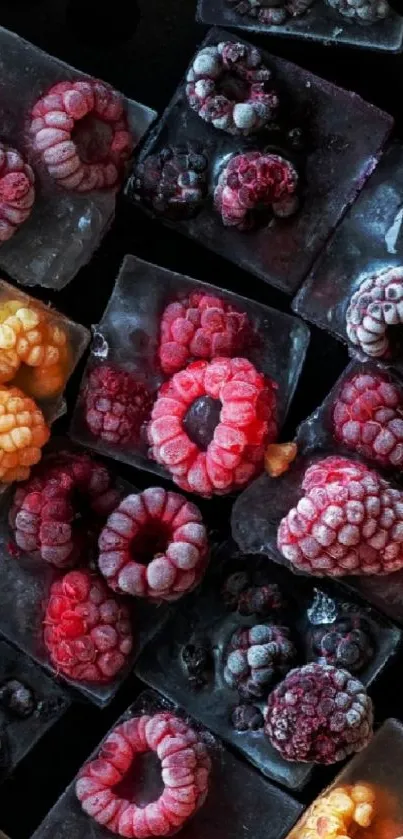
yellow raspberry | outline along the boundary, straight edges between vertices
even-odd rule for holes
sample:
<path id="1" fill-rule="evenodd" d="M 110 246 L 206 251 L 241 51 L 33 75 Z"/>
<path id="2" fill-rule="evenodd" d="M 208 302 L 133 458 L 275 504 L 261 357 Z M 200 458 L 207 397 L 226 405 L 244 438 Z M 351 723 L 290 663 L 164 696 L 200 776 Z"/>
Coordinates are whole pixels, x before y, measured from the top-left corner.
<path id="1" fill-rule="evenodd" d="M 373 788 L 370 784 L 361 783 L 357 783 L 352 786 L 351 791 L 351 796 L 354 802 L 358 804 L 361 803 L 373 803 L 375 800 L 375 792 Z"/>
<path id="2" fill-rule="evenodd" d="M 330 792 L 328 799 L 329 803 L 334 807 L 336 811 L 345 818 L 350 819 L 352 818 L 355 807 L 355 805 L 349 794 L 344 790 L 340 788 L 336 788 Z"/>
<path id="3" fill-rule="evenodd" d="M 360 803 L 355 806 L 353 820 L 361 827 L 369 827 L 374 817 L 374 807 L 369 803 Z"/>
<path id="4" fill-rule="evenodd" d="M 0 481 L 6 483 L 28 479 L 30 472 L 30 467 L 38 462 L 41 457 L 41 450 L 48 440 L 50 433 L 42 413 L 32 399 L 28 397 L 17 388 L 0 386 Z"/>

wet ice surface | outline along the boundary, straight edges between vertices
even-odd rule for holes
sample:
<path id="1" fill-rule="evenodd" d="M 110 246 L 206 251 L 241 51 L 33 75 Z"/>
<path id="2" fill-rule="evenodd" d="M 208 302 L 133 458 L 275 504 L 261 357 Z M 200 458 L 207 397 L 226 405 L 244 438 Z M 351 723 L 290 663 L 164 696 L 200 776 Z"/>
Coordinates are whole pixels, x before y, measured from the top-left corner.
<path id="1" fill-rule="evenodd" d="M 284 792 L 274 787 L 227 751 L 217 739 L 187 716 L 186 720 L 195 727 L 206 744 L 212 761 L 209 790 L 205 803 L 188 823 L 179 831 L 183 839 L 235 839 L 283 839 L 300 814 L 302 807 Z M 111 832 L 97 824 L 83 812 L 76 796 L 73 781 L 35 833 L 32 839 L 79 839 L 109 839 Z M 115 724 L 142 713 L 152 714 L 167 710 L 177 712 L 177 707 L 164 701 L 156 694 L 146 691 Z M 160 793 L 155 791 L 155 772 L 147 771 L 147 764 L 143 764 L 144 772 L 140 782 L 144 789 L 146 800 L 151 800 Z M 154 795 L 147 794 L 152 784 Z"/>
<path id="2" fill-rule="evenodd" d="M 1 79 L 0 118 L 3 141 L 15 147 L 27 157 L 34 169 L 36 178 L 36 199 L 31 216 L 11 240 L 0 247 L 0 266 L 22 285 L 40 285 L 50 288 L 62 289 L 75 275 L 79 269 L 89 261 L 114 217 L 116 191 L 95 191 L 87 195 L 80 195 L 57 186 L 33 151 L 27 133 L 27 123 L 30 112 L 36 101 L 54 84 L 63 80 L 87 78 L 86 74 L 76 70 L 43 52 L 14 34 L 0 27 L 0 69 Z M 127 112 L 135 143 L 139 141 L 157 115 L 154 111 L 132 100 L 126 100 Z"/>
<path id="3" fill-rule="evenodd" d="M 299 38 L 311 41 L 323 41 L 327 44 L 343 44 L 376 50 L 395 52 L 401 50 L 403 38 L 403 18 L 392 10 L 388 18 L 371 25 L 364 25 L 348 20 L 329 7 L 324 0 L 316 0 L 308 12 L 300 17 L 289 18 L 281 25 L 265 25 L 248 15 L 241 15 L 229 7 L 224 0 L 198 0 L 197 20 L 205 24 L 236 28 L 264 35 L 268 34 Z"/>
<path id="4" fill-rule="evenodd" d="M 44 734 L 62 715 L 70 705 L 70 700 L 64 691 L 35 664 L 4 641 L 0 639 L 0 688 L 7 680 L 14 679 L 19 681 L 25 686 L 32 690 L 36 705 L 35 709 L 31 715 L 24 718 L 19 718 L 10 711 L 3 709 L 0 703 L 0 719 L 1 739 L 5 744 L 5 760 L 3 764 L 3 753 L 0 757 L 0 781 L 10 774 Z M 0 830 L 0 839 L 3 835 Z"/>
<path id="5" fill-rule="evenodd" d="M 140 678 L 172 700 L 183 705 L 204 724 L 237 749 L 266 776 L 292 789 L 299 789 L 306 784 L 312 773 L 313 765 L 285 761 L 272 746 L 262 730 L 253 732 L 237 732 L 230 722 L 231 711 L 240 701 L 236 691 L 228 687 L 223 678 L 224 660 L 228 644 L 234 631 L 240 627 L 270 621 L 270 617 L 244 616 L 226 607 L 222 595 L 222 587 L 229 574 L 242 570 L 250 574 L 262 584 L 277 582 L 289 606 L 276 622 L 291 626 L 293 640 L 297 648 L 297 660 L 294 666 L 303 664 L 312 657 L 309 635 L 310 629 L 324 623 L 331 623 L 337 617 L 359 612 L 367 618 L 375 644 L 375 655 L 366 667 L 355 675 L 366 685 L 370 685 L 396 651 L 402 634 L 392 624 L 335 585 L 294 575 L 270 562 L 266 557 L 232 556 L 229 549 L 223 552 L 222 562 L 215 556 L 201 588 L 182 603 L 166 625 L 146 647 L 137 664 L 136 671 Z M 204 642 L 212 652 L 214 663 L 205 687 L 197 690 L 191 688 L 182 659 L 183 645 Z M 263 711 L 266 702 L 250 700 Z"/>
<path id="6" fill-rule="evenodd" d="M 288 220 L 272 221 L 269 226 L 247 233 L 224 227 L 218 213 L 212 208 L 211 195 L 202 211 L 193 219 L 175 223 L 166 221 L 169 226 L 182 232 L 260 278 L 290 294 L 296 291 L 348 205 L 353 201 L 376 164 L 393 122 L 392 118 L 365 102 L 358 96 L 342 90 L 297 66 L 262 51 L 264 61 L 272 71 L 286 102 L 283 117 L 289 129 L 302 125 L 308 136 L 308 154 L 304 157 L 302 203 L 300 210 Z M 189 108 L 185 94 L 185 85 L 182 81 L 162 118 L 146 141 L 139 155 L 139 161 L 168 145 L 176 145 L 192 141 L 204 147 L 210 159 L 211 170 L 216 171 L 227 156 L 243 150 L 273 148 L 273 135 L 264 130 L 248 138 L 234 137 L 207 124 Z M 224 40 L 241 40 L 227 31 L 212 29 L 203 44 L 216 44 Z M 127 195 L 134 200 L 134 177 L 127 184 Z M 277 153 L 294 156 L 289 148 L 276 146 Z"/>
<path id="7" fill-rule="evenodd" d="M 42 561 L 33 559 L 22 553 L 15 557 L 12 545 L 12 539 L 7 520 L 9 505 L 13 493 L 9 493 L 1 499 L 0 524 L 0 576 L 2 583 L 0 594 L 0 633 L 55 676 L 55 670 L 49 661 L 49 657 L 43 639 L 43 619 L 50 588 L 53 582 L 63 574 Z M 127 598 L 126 602 L 131 612 L 133 635 L 133 650 L 126 667 L 110 684 L 100 685 L 74 681 L 60 674 L 60 679 L 100 707 L 105 707 L 111 702 L 145 644 L 168 615 L 169 607 L 164 605 L 158 606 L 148 603 L 143 599 Z M 121 487 L 123 495 L 138 491 L 126 482 L 118 480 L 117 484 Z"/>
<path id="8" fill-rule="evenodd" d="M 403 258 L 403 147 L 395 143 L 386 153 L 357 200 L 346 216 L 301 288 L 292 305 L 295 312 L 348 343 L 346 332 L 346 313 L 351 296 L 357 289 L 366 275 L 385 268 L 402 264 Z M 391 330 L 394 343 L 392 356 L 383 361 L 403 374 L 403 343 L 400 332 L 401 326 Z M 349 343 L 351 354 L 359 355 L 358 349 Z"/>
<path id="9" fill-rule="evenodd" d="M 160 320 L 165 307 L 170 303 L 182 298 L 195 291 L 216 295 L 247 314 L 256 332 L 256 346 L 242 352 L 260 370 L 278 383 L 277 399 L 279 426 L 283 423 L 301 372 L 309 339 L 309 331 L 298 319 L 237 295 L 145 262 L 133 256 L 126 256 L 112 296 L 101 322 L 96 328 L 91 357 L 87 366 L 85 379 L 92 368 L 101 362 L 115 364 L 128 370 L 146 384 L 151 393 L 155 393 L 164 379 L 157 362 L 158 353 Z M 145 441 L 134 449 L 112 446 L 94 438 L 86 427 L 83 417 L 83 400 L 79 398 L 69 433 L 74 440 L 109 456 L 169 478 L 168 472 L 147 457 L 147 446 Z"/>

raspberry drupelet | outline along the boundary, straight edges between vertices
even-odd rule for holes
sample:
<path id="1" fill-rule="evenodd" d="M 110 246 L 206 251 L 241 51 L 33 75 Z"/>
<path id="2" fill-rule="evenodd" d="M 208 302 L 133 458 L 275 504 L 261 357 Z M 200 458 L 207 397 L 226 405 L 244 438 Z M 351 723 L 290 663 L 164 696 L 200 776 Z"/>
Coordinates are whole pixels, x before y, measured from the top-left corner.
<path id="1" fill-rule="evenodd" d="M 274 119 L 279 103 L 278 93 L 268 87 L 272 77 L 271 71 L 263 64 L 261 54 L 257 48 L 237 42 L 227 41 L 215 45 L 204 47 L 196 56 L 187 75 L 186 95 L 190 106 L 200 117 L 214 127 L 235 135 L 246 135 L 257 132 Z"/>
<path id="2" fill-rule="evenodd" d="M 54 178 L 58 184 L 68 190 L 82 192 L 115 187 L 123 176 L 124 168 L 132 149 L 132 140 L 122 98 L 119 94 L 103 82 L 90 79 L 79 81 L 64 81 L 55 85 L 37 102 L 32 111 L 29 129 L 35 151 L 39 153 L 50 177 Z"/>
<path id="3" fill-rule="evenodd" d="M 98 530 L 105 519 L 119 503 L 120 495 L 106 466 L 84 453 L 61 452 L 45 459 L 26 483 L 16 490 L 9 516 L 9 522 L 16 545 L 25 552 L 58 568 L 67 568 L 81 560 L 88 561 L 88 553 L 96 539 L 92 529 Z"/>
<path id="4" fill-rule="evenodd" d="M 277 434 L 276 411 L 276 384 L 262 374 L 245 358 L 216 358 L 210 363 L 203 361 L 193 362 L 162 385 L 152 411 L 148 432 L 152 457 L 169 471 L 173 479 L 182 489 L 208 497 L 231 492 L 243 486 L 262 470 L 266 443 L 274 440 Z"/>
<path id="5" fill-rule="evenodd" d="M 100 365 L 92 370 L 89 375 L 84 389 L 83 400 L 84 420 L 91 433 L 95 438 L 116 446 L 126 446 L 139 440 L 143 426 L 149 416 L 153 402 L 153 398 L 143 383 L 135 378 L 131 373 L 110 365 Z"/>
<path id="6" fill-rule="evenodd" d="M 347 614 L 338 618 L 334 623 L 313 628 L 310 634 L 310 642 L 313 656 L 319 663 L 328 664 L 342 668 L 353 674 L 358 673 L 364 669 L 373 658 L 375 645 L 370 626 L 367 620 L 359 614 Z"/>
<path id="7" fill-rule="evenodd" d="M 331 764 L 341 760 L 365 747 L 372 737 L 373 715 L 372 703 L 363 685 L 346 671 L 327 665 L 313 663 L 290 671 L 283 681 L 270 693 L 265 714 L 265 733 L 284 759 L 292 761 Z"/>
<path id="8" fill-rule="evenodd" d="M 296 656 L 296 651 L 290 637 L 289 628 L 267 624 L 257 624 L 251 627 L 242 627 L 236 630 L 233 634 L 226 652 L 224 672 L 224 679 L 231 688 L 237 689 L 242 699 L 247 700 L 260 699 L 266 697 L 272 685 L 288 672 L 295 662 Z"/>
<path id="9" fill-rule="evenodd" d="M 26 480 L 29 476 L 31 467 L 40 461 L 42 447 L 48 442 L 50 432 L 43 415 L 33 400 L 15 387 L 0 386 L 0 482 L 7 483 Z"/>
<path id="10" fill-rule="evenodd" d="M 277 155 L 252 151 L 233 156 L 220 174 L 214 194 L 215 207 L 220 214 L 223 224 L 244 231 L 255 227 L 264 216 L 264 212 L 270 209 L 276 216 L 286 218 L 297 211 L 299 202 L 296 193 L 298 182 L 298 173 L 289 161 Z"/>
<path id="11" fill-rule="evenodd" d="M 299 570 L 319 576 L 339 576 L 351 574 L 388 574 L 403 567 L 403 491 L 395 488 L 364 464 L 341 457 L 333 456 L 316 462 L 307 469 L 302 484 L 303 496 L 282 520 L 278 529 L 277 542 L 281 554 Z"/>
<path id="12" fill-rule="evenodd" d="M 346 327 L 347 335 L 352 344 L 356 346 L 371 357 L 384 357 L 390 355 L 391 350 L 387 328 L 403 323 L 403 267 L 395 266 L 377 272 L 366 278 L 359 286 L 352 296 L 346 315 Z"/>
<path id="13" fill-rule="evenodd" d="M 29 217 L 31 213 L 35 199 L 35 189 L 34 185 L 35 179 L 33 170 L 24 160 L 21 154 L 16 150 L 0 142 L 0 244 L 9 240 Z"/>
<path id="14" fill-rule="evenodd" d="M 240 354 L 254 339 L 253 327 L 246 314 L 237 310 L 236 308 L 219 297 L 201 292 L 192 292 L 189 297 L 169 304 L 165 309 L 161 318 L 159 356 L 161 367 L 165 375 L 171 375 L 182 369 L 192 360 L 201 359 L 211 360 L 215 357 L 231 357 Z"/>
<path id="15" fill-rule="evenodd" d="M 76 785 L 76 794 L 84 811 L 99 824 L 118 836 L 145 839 L 149 837 L 169 835 L 178 831 L 203 804 L 207 795 L 211 763 L 207 748 L 192 728 L 180 718 L 169 712 L 161 712 L 152 716 L 146 715 L 130 719 L 117 726 L 107 737 L 101 747 L 98 756 L 81 769 Z M 129 771 L 136 768 L 136 755 L 154 751 L 161 762 L 163 790 L 159 798 L 141 807 L 131 801 L 130 788 L 127 797 L 121 790 L 123 785 L 129 786 Z"/>
<path id="16" fill-rule="evenodd" d="M 71 679 L 98 684 L 111 682 L 126 665 L 133 645 L 132 631 L 128 609 L 113 595 L 100 578 L 85 570 L 69 572 L 52 584 L 44 618 L 44 642 L 56 671 Z"/>
<path id="17" fill-rule="evenodd" d="M 182 146 L 172 147 L 168 146 L 156 154 L 149 155 L 135 167 L 134 176 L 133 196 L 135 200 L 142 202 L 153 211 L 159 215 L 176 220 L 192 218 L 200 208 L 207 193 L 208 158 L 202 151 L 190 144 Z"/>
<path id="18" fill-rule="evenodd" d="M 200 512 L 196 506 L 177 493 L 167 491 L 159 487 L 151 487 L 140 493 L 127 496 L 109 517 L 100 535 L 99 542 L 99 567 L 109 586 L 118 592 L 157 601 L 174 601 L 197 585 L 205 571 L 208 559 L 208 537 Z"/>
<path id="19" fill-rule="evenodd" d="M 344 382 L 336 398 L 332 411 L 332 425 L 335 438 L 346 446 L 367 458 L 375 461 L 385 467 L 399 468 L 403 463 L 403 394 L 401 388 L 389 379 L 387 374 L 375 373 L 359 373 Z"/>
<path id="20" fill-rule="evenodd" d="M 12 299 L 0 304 L 0 383 L 14 381 L 25 393 L 38 399 L 49 398 L 62 391 L 68 376 L 71 358 L 67 335 L 65 331 L 54 319 L 51 312 L 36 306 L 32 302 Z"/>

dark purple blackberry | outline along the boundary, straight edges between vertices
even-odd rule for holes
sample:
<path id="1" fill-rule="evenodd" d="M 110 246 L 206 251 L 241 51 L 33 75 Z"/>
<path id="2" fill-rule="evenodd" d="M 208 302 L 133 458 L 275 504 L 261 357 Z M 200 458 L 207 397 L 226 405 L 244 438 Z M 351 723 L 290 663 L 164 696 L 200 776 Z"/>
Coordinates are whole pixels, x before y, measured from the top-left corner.
<path id="1" fill-rule="evenodd" d="M 134 199 L 142 202 L 156 213 L 176 220 L 190 218 L 199 210 L 207 191 L 207 174 L 208 160 L 204 153 L 189 145 L 178 147 L 165 147 L 159 154 L 150 155 L 142 162 L 137 165 L 134 171 L 133 185 L 133 195 Z"/>
<path id="2" fill-rule="evenodd" d="M 258 20 L 262 25 L 280 25 L 284 23 L 288 17 L 295 17 L 300 16 L 306 12 L 316 0 L 276 0 L 245 0 L 226 0 L 228 6 L 235 11 L 242 15 L 247 15 Z"/>
<path id="3" fill-rule="evenodd" d="M 191 441 L 195 443 L 202 451 L 206 451 L 208 447 L 213 439 L 215 429 L 220 421 L 220 414 L 222 407 L 221 401 L 208 396 L 201 396 L 193 402 L 186 413 L 182 423 Z"/>
<path id="4" fill-rule="evenodd" d="M 26 718 L 32 715 L 36 708 L 36 702 L 32 690 L 17 679 L 12 679 L 3 684 L 0 688 L 0 704 L 2 708 L 20 718 Z"/>
<path id="5" fill-rule="evenodd" d="M 390 7 L 387 0 L 326 0 L 327 4 L 334 10 L 344 17 L 362 24 L 371 24 L 384 19 L 390 14 Z"/>
<path id="6" fill-rule="evenodd" d="M 352 674 L 358 673 L 366 667 L 373 657 L 374 653 L 374 641 L 368 621 L 360 615 L 347 615 L 337 619 L 334 623 L 315 627 L 311 632 L 310 637 L 312 657 L 322 664 L 329 664 L 346 670 Z"/>
<path id="7" fill-rule="evenodd" d="M 270 689 L 279 678 L 285 675 L 295 663 L 296 653 L 294 646 L 290 639 L 288 628 L 271 624 L 258 624 L 252 627 L 243 627 L 235 631 L 232 636 L 225 655 L 224 678 L 229 687 L 237 689 L 241 698 L 247 700 L 266 697 Z"/>
<path id="8" fill-rule="evenodd" d="M 259 730 L 263 728 L 264 724 L 264 720 L 263 715 L 257 706 L 249 704 L 240 704 L 234 708 L 231 714 L 231 723 L 236 730 L 242 732 Z"/>
<path id="9" fill-rule="evenodd" d="M 184 646 L 181 654 L 184 667 L 191 687 L 196 690 L 200 689 L 207 684 L 213 667 L 213 660 L 211 650 L 207 642 L 203 641 L 195 641 Z"/>

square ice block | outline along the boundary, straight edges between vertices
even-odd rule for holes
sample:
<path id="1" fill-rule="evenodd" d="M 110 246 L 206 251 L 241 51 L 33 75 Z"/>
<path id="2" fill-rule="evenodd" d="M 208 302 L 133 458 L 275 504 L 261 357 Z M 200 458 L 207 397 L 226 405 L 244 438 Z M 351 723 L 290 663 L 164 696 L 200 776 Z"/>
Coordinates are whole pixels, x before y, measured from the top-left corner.
<path id="1" fill-rule="evenodd" d="M 294 293 L 304 278 L 346 209 L 354 200 L 377 163 L 382 149 L 393 123 L 392 118 L 361 99 L 358 95 L 344 91 L 295 65 L 261 51 L 264 63 L 273 71 L 275 82 L 287 97 L 285 132 L 299 126 L 307 135 L 307 150 L 304 155 L 302 204 L 298 212 L 288 220 L 272 221 L 269 226 L 246 233 L 225 227 L 212 205 L 211 194 L 198 214 L 188 221 L 172 222 L 162 218 L 163 222 L 187 235 L 270 284 L 289 294 Z M 246 138 L 232 136 L 205 123 L 187 104 L 184 79 L 179 86 L 162 118 L 149 135 L 140 152 L 138 161 L 142 162 L 151 154 L 159 153 L 166 145 L 175 146 L 192 142 L 205 149 L 210 161 L 211 179 L 228 156 L 241 151 L 274 147 L 281 154 L 295 156 L 290 148 L 268 129 Z M 216 44 L 222 41 L 240 41 L 236 36 L 223 30 L 212 29 L 201 46 Z M 127 196 L 136 203 L 135 177 L 132 173 L 126 188 Z M 215 185 L 210 182 L 210 193 Z"/>
<path id="2" fill-rule="evenodd" d="M 270 620 L 271 610 L 261 615 L 246 615 L 226 605 L 222 589 L 229 575 L 238 572 L 246 574 L 250 585 L 278 584 L 286 604 L 284 610 L 276 609 L 277 623 L 291 627 L 291 636 L 298 648 L 294 666 L 302 665 L 313 658 L 311 631 L 316 627 L 333 623 L 336 619 L 353 613 L 363 615 L 367 621 L 374 644 L 375 653 L 371 662 L 356 675 L 365 685 L 370 685 L 395 653 L 400 641 L 401 633 L 390 623 L 356 599 L 349 599 L 341 588 L 316 580 L 296 577 L 285 569 L 276 566 L 265 557 L 231 555 L 231 548 L 227 545 L 222 557 L 214 556 L 210 569 L 199 590 L 180 605 L 164 627 L 145 648 L 136 665 L 136 673 L 140 678 L 172 700 L 184 706 L 193 715 L 240 752 L 266 776 L 292 789 L 301 789 L 312 775 L 313 764 L 286 762 L 272 746 L 262 730 L 243 732 L 236 731 L 231 723 L 231 712 L 241 701 L 235 691 L 226 684 L 223 673 L 227 647 L 233 633 L 238 629 Z M 204 684 L 198 689 L 190 684 L 183 658 L 183 651 L 186 645 L 200 645 L 209 651 L 210 667 Z M 252 697 L 250 701 L 263 712 L 266 702 Z"/>
<path id="3" fill-rule="evenodd" d="M 283 791 L 277 789 L 236 758 L 209 732 L 197 725 L 198 734 L 207 745 L 212 762 L 209 791 L 205 802 L 196 814 L 179 832 L 184 839 L 236 839 L 282 839 L 301 813 L 301 806 Z M 109 830 L 100 826 L 83 812 L 75 794 L 75 782 L 72 782 L 34 834 L 33 839 L 72 839 L 87 839 L 90 833 L 93 839 L 106 839 L 111 835 Z M 138 781 L 135 799 L 144 804 L 156 799 L 160 793 L 159 770 L 151 764 L 152 757 L 149 763 L 143 760 Z M 163 711 L 172 711 L 184 715 L 181 711 L 151 692 L 145 692 L 115 724 L 143 713 L 153 714 Z M 192 725 L 192 719 L 185 718 Z"/>
<path id="4" fill-rule="evenodd" d="M 394 143 L 384 155 L 379 166 L 368 181 L 356 202 L 350 209 L 338 229 L 317 261 L 292 304 L 293 310 L 304 318 L 346 342 L 352 354 L 363 356 L 363 352 L 348 341 L 346 330 L 346 313 L 351 297 L 366 276 L 389 267 L 402 265 L 403 255 L 403 240 L 401 233 L 403 217 L 402 202 L 403 178 L 403 146 Z M 390 327 L 390 331 L 396 339 L 390 356 L 380 360 L 403 373 L 403 347 L 398 327 L 394 329 Z"/>
<path id="5" fill-rule="evenodd" d="M 0 688 L 10 680 L 16 679 L 32 691 L 35 704 L 32 714 L 24 718 L 16 716 L 11 710 L 7 710 L 0 705 L 1 740 L 4 747 L 1 756 L 0 781 L 4 779 L 15 770 L 17 766 L 40 739 L 64 713 L 70 705 L 70 700 L 66 693 L 36 665 L 3 640 L 0 640 Z"/>
<path id="6" fill-rule="evenodd" d="M 37 560 L 21 552 L 16 557 L 8 524 L 8 511 L 12 496 L 12 490 L 2 497 L 0 516 L 0 576 L 3 582 L 0 594 L 0 633 L 53 675 L 62 678 L 69 686 L 100 707 L 105 707 L 111 702 L 125 678 L 131 670 L 135 659 L 147 641 L 166 618 L 169 608 L 165 605 L 158 607 L 141 599 L 126 601 L 132 615 L 134 648 L 126 668 L 111 683 L 98 685 L 70 680 L 56 672 L 49 660 L 49 656 L 43 641 L 43 616 L 51 584 L 63 574 L 45 561 Z M 117 478 L 116 484 L 121 490 L 123 496 L 138 490 L 127 482 Z"/>
<path id="7" fill-rule="evenodd" d="M 65 80 L 89 78 L 85 74 L 48 55 L 14 34 L 0 27 L 0 67 L 2 83 L 0 105 L 0 120 L 2 127 L 2 140 L 19 150 L 33 166 L 36 178 L 36 200 L 30 217 L 16 234 L 0 248 L 0 268 L 23 285 L 38 285 L 58 289 L 63 288 L 91 258 L 113 219 L 115 210 L 116 190 L 96 191 L 81 195 L 57 186 L 37 159 L 30 145 L 26 131 L 26 124 L 31 111 L 37 100 L 55 84 Z M 126 100 L 127 112 L 135 143 L 142 137 L 156 117 L 154 111 L 132 100 Z"/>
<path id="8" fill-rule="evenodd" d="M 145 262 L 133 256 L 126 256 L 116 282 L 115 288 L 101 322 L 96 329 L 91 356 L 84 377 L 84 386 L 88 375 L 96 365 L 104 362 L 122 366 L 135 374 L 154 395 L 164 378 L 157 362 L 158 354 L 160 319 L 166 306 L 196 291 L 217 295 L 240 311 L 247 314 L 256 334 L 256 343 L 245 354 L 260 372 L 264 373 L 278 383 L 277 398 L 279 426 L 283 423 L 300 374 L 309 340 L 309 332 L 299 320 L 243 297 Z M 169 478 L 169 473 L 147 456 L 148 447 L 145 441 L 139 443 L 137 448 L 125 448 L 107 444 L 94 438 L 85 423 L 83 412 L 83 389 L 82 385 L 70 431 L 71 437 L 86 446 L 134 466 L 154 472 L 162 477 Z"/>
<path id="9" fill-rule="evenodd" d="M 315 0 L 307 12 L 297 17 L 288 17 L 284 23 L 279 25 L 263 24 L 247 14 L 241 14 L 227 4 L 226 0 L 198 0 L 197 11 L 197 20 L 204 24 L 235 28 L 263 35 L 271 35 L 283 37 L 294 37 L 309 41 L 322 42 L 326 45 L 333 44 L 342 44 L 385 52 L 397 52 L 401 50 L 403 39 L 403 18 L 392 8 L 388 17 L 373 24 L 363 24 L 347 19 L 327 5 L 325 0 Z"/>

